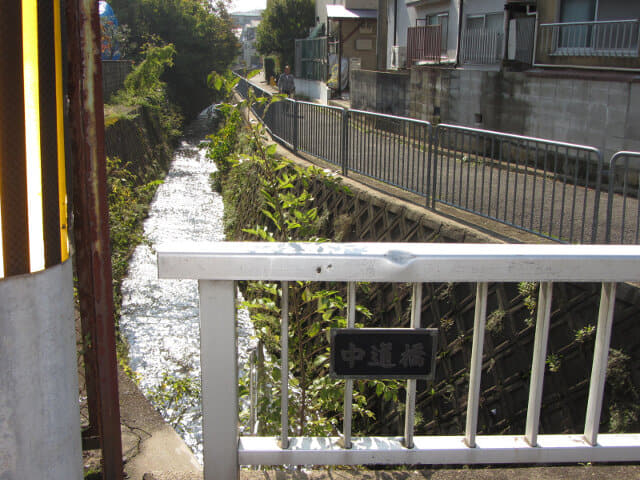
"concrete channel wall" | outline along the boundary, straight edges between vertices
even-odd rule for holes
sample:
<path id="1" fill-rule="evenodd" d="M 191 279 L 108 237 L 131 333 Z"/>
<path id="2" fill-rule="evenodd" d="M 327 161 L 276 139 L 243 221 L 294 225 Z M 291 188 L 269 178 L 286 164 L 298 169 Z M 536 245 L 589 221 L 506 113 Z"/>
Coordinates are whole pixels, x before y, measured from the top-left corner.
<path id="1" fill-rule="evenodd" d="M 485 434 L 524 433 L 535 326 L 535 315 L 530 308 L 537 308 L 538 284 L 523 281 L 519 284 L 492 284 L 489 289 L 487 330 L 478 428 Z M 532 242 L 523 232 L 511 231 L 509 237 L 491 233 L 490 223 L 480 230 L 453 218 L 453 211 L 444 216 L 359 183 L 355 177 L 343 179 L 352 193 L 337 192 L 321 180 L 312 183 L 310 192 L 317 205 L 325 209 L 328 216 L 326 237 L 348 242 L 436 242 L 469 243 Z M 541 433 L 580 433 L 584 427 L 586 404 L 594 345 L 593 327 L 597 321 L 600 293 L 600 284 L 558 283 L 554 285 L 551 327 L 548 348 L 549 366 L 545 376 Z M 422 434 L 458 434 L 464 431 L 475 296 L 475 285 L 467 283 L 450 284 L 425 284 L 422 315 L 423 326 L 439 328 L 439 339 L 436 378 L 431 389 L 421 387 L 416 406 L 421 418 L 415 429 Z M 640 360 L 640 325 L 637 321 L 637 310 L 640 303 L 640 287 L 619 283 L 611 344 L 610 368 L 601 421 L 601 431 L 637 431 L 638 421 L 631 419 L 636 408 L 631 400 L 640 390 L 640 370 L 634 367 Z M 397 284 L 371 284 L 357 301 L 374 312 L 374 326 L 399 327 L 408 325 L 411 287 Z M 379 405 L 375 434 L 394 435 L 401 431 L 403 418 L 389 405 Z"/>

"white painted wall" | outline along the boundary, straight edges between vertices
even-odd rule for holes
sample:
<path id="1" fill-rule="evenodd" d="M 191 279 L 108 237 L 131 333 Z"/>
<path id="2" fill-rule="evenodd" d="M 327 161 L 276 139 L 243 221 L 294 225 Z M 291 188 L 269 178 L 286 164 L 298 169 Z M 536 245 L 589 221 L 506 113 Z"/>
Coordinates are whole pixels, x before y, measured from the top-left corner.
<path id="1" fill-rule="evenodd" d="M 296 78 L 295 80 L 296 90 L 296 94 L 303 95 L 309 98 L 310 100 L 319 102 L 326 105 L 328 102 L 328 88 L 325 83 L 320 81 Z"/>
<path id="2" fill-rule="evenodd" d="M 82 466 L 75 328 L 73 305 L 73 288 L 71 260 L 38 273 L 0 279 L 0 476 L 3 480 L 54 479 L 80 480 L 83 476 Z"/>
<path id="3" fill-rule="evenodd" d="M 464 8 L 463 14 L 466 16 L 472 14 L 501 12 L 504 11 L 505 0 L 465 0 L 463 8 Z"/>

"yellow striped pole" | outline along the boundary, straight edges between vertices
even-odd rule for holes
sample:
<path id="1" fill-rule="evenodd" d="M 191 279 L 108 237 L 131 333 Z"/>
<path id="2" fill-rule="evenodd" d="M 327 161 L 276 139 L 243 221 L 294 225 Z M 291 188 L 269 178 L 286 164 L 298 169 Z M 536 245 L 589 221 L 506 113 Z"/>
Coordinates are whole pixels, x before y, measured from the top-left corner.
<path id="1" fill-rule="evenodd" d="M 0 246 L 0 278 L 39 271 L 61 263 L 68 259 L 69 253 L 67 229 L 67 197 L 64 146 L 62 51 L 61 34 L 61 14 L 59 0 L 21 0 L 4 2 L 0 11 L 0 43 L 3 47 L 2 64 L 0 71 Z"/>

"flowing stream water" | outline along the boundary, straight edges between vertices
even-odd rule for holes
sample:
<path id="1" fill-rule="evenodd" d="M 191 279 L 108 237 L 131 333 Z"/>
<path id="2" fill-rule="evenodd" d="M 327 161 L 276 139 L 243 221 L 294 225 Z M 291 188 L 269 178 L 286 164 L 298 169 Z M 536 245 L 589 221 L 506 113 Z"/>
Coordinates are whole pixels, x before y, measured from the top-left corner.
<path id="1" fill-rule="evenodd" d="M 146 395 L 154 391 L 165 373 L 181 378 L 200 379 L 200 351 L 197 280 L 158 280 L 155 246 L 165 243 L 184 241 L 224 241 L 223 222 L 223 203 L 219 194 L 211 190 L 209 179 L 216 166 L 206 156 L 206 135 L 212 132 L 212 107 L 204 111 L 188 128 L 180 147 L 175 151 L 171 167 L 163 184 L 159 186 L 151 206 L 149 216 L 143 226 L 148 243 L 137 246 L 129 265 L 129 273 L 122 286 L 122 312 L 120 327 L 128 342 L 130 366 L 140 376 L 140 387 Z M 196 406 L 187 410 L 176 429 L 202 463 L 202 431 L 199 401 Z M 238 317 L 238 346 L 240 369 L 245 364 L 251 345 L 251 328 L 247 313 L 240 310 Z M 166 419 L 176 414 L 182 405 L 175 405 L 161 412 Z"/>

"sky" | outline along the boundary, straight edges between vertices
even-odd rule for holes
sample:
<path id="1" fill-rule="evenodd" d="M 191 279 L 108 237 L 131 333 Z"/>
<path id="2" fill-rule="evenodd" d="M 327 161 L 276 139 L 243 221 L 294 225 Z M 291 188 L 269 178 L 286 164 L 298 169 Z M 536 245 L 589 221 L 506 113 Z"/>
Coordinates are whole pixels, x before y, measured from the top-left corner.
<path id="1" fill-rule="evenodd" d="M 231 6 L 229 10 L 231 12 L 243 11 L 247 11 L 259 9 L 264 9 L 266 6 L 266 0 L 233 0 Z"/>

